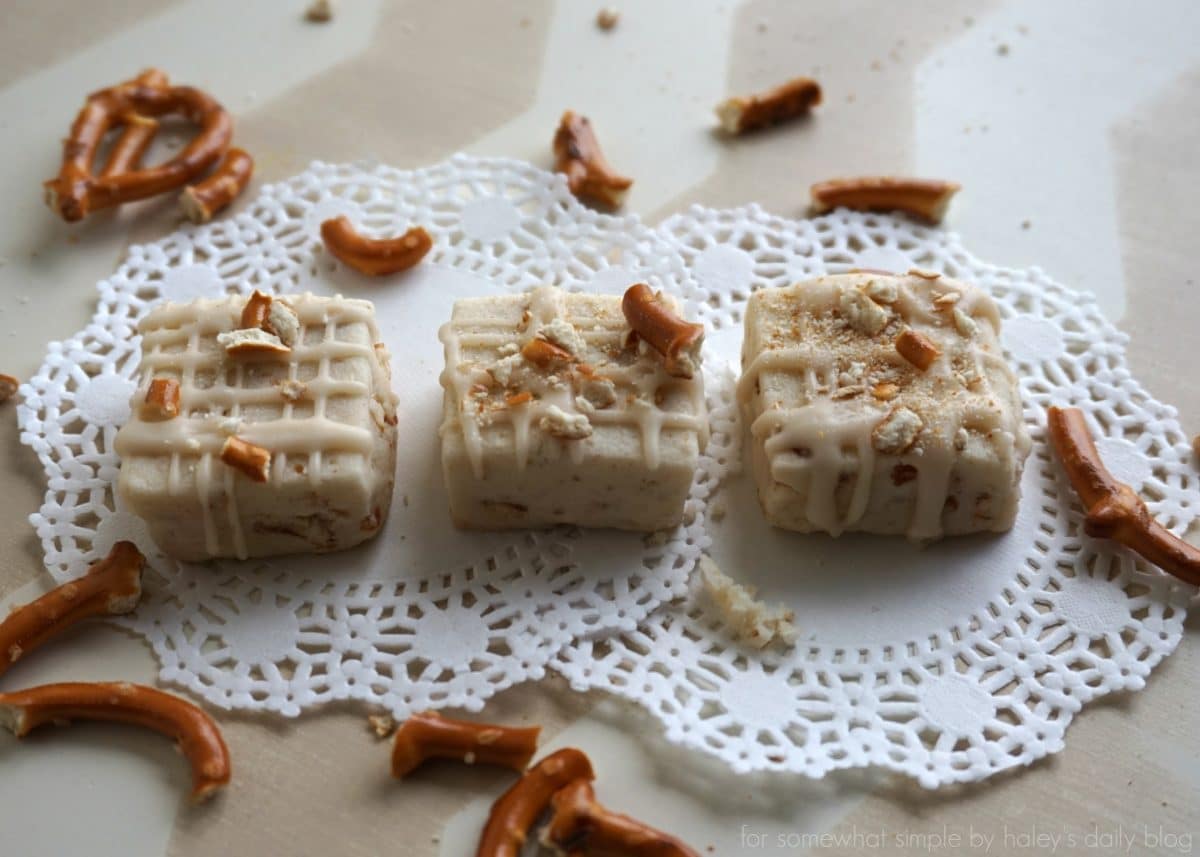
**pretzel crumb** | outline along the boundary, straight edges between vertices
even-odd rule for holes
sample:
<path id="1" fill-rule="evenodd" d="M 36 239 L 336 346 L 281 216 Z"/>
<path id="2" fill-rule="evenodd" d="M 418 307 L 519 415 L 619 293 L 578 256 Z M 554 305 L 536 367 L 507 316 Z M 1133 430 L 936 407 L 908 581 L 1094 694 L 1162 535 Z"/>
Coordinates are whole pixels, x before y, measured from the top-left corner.
<path id="1" fill-rule="evenodd" d="M 616 27 L 620 19 L 620 13 L 615 9 L 611 7 L 605 7 L 598 11 L 595 21 L 597 27 L 605 31 L 610 31 Z"/>
<path id="2" fill-rule="evenodd" d="M 895 340 L 895 346 L 898 353 L 907 361 L 922 371 L 927 371 L 940 354 L 940 349 L 924 334 L 907 327 Z"/>
<path id="3" fill-rule="evenodd" d="M 390 715 L 371 715 L 367 718 L 369 727 L 378 738 L 384 739 L 390 736 L 396 730 L 396 722 Z"/>
<path id="4" fill-rule="evenodd" d="M 288 354 L 291 350 L 275 334 L 269 333 L 261 329 L 241 329 L 218 334 L 217 341 L 229 356 L 239 357 L 258 354 Z"/>
<path id="5" fill-rule="evenodd" d="M 251 443 L 235 436 L 230 436 L 225 441 L 221 449 L 220 458 L 223 463 L 239 471 L 253 481 L 263 483 L 268 481 L 271 456 L 270 452 L 264 448 Z"/>
<path id="6" fill-rule="evenodd" d="M 822 94 L 820 85 L 812 78 L 798 77 L 767 91 L 749 96 L 734 96 L 720 103 L 714 110 L 724 131 L 732 135 L 736 135 L 763 128 L 808 115 L 813 107 L 821 104 Z"/>
<path id="7" fill-rule="evenodd" d="M 307 392 L 307 385 L 295 379 L 285 379 L 278 382 L 278 387 L 282 398 L 291 403 L 295 403 L 301 401 L 305 396 Z"/>
<path id="8" fill-rule="evenodd" d="M 872 445 L 879 452 L 890 455 L 898 455 L 908 450 L 915 442 L 924 425 L 920 416 L 910 409 L 902 407 L 892 410 L 872 431 Z"/>
<path id="9" fill-rule="evenodd" d="M 164 421 L 177 417 L 180 412 L 180 385 L 177 380 L 169 378 L 153 378 L 150 383 L 140 413 L 142 419 L 146 421 Z"/>
<path id="10" fill-rule="evenodd" d="M 312 0 L 305 10 L 305 20 L 316 23 L 324 23 L 332 20 L 334 13 L 334 5 L 332 0 Z"/>
<path id="11" fill-rule="evenodd" d="M 721 616 L 736 638 L 760 650 L 777 641 L 792 646 L 798 635 L 798 630 L 794 624 L 794 612 L 781 604 L 767 604 L 757 599 L 757 593 L 754 587 L 738 583 L 724 573 L 710 557 L 701 554 L 697 567 L 707 595 L 719 609 Z"/>
<path id="12" fill-rule="evenodd" d="M 0 403 L 6 401 L 15 395 L 19 387 L 20 382 L 16 377 L 6 374 L 0 373 Z"/>
<path id="13" fill-rule="evenodd" d="M 539 422 L 539 426 L 542 430 L 555 437 L 568 440 L 578 440 L 590 436 L 593 432 L 592 425 L 585 414 L 570 414 L 551 404 L 546 410 Z"/>

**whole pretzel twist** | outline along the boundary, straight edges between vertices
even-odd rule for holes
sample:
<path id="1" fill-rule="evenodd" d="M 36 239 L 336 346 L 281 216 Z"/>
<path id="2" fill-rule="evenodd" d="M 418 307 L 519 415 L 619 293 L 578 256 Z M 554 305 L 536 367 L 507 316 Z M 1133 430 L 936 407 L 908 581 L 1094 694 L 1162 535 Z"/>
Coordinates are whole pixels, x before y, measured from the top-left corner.
<path id="1" fill-rule="evenodd" d="M 131 542 L 122 541 L 116 543 L 106 557 L 92 565 L 84 576 L 59 586 L 36 600 L 13 611 L 0 625 L 0 676 L 25 655 L 83 620 L 94 617 L 119 615 L 132 611 L 142 596 L 141 579 L 145 558 Z"/>
<path id="2" fill-rule="evenodd" d="M 182 699 L 145 686 L 118 682 L 114 683 L 66 683 L 45 685 L 9 693 L 0 693 L 0 723 L 20 738 L 45 723 L 59 723 L 79 719 L 126 723 L 143 727 L 173 738 L 191 765 L 193 775 L 192 802 L 200 803 L 231 780 L 231 767 L 228 751 L 217 726 L 209 716 L 196 706 Z"/>
<path id="3" fill-rule="evenodd" d="M 78 221 L 93 211 L 160 194 L 189 183 L 215 163 L 229 146 L 233 123 L 224 108 L 208 94 L 189 86 L 170 86 L 165 74 L 152 68 L 132 80 L 90 94 L 63 144 L 62 166 L 57 177 L 44 183 L 47 205 L 69 222 Z M 158 166 L 130 171 L 116 168 L 133 166 L 149 144 L 152 117 L 178 112 L 201 128 L 197 136 L 176 156 Z M 126 129 L 114 150 L 114 156 L 98 175 L 93 173 L 93 162 L 101 141 L 110 130 L 123 125 Z"/>
<path id="4" fill-rule="evenodd" d="M 699 857 L 697 853 L 677 838 L 625 815 L 613 812 L 596 802 L 591 782 L 577 779 L 555 792 L 551 798 L 552 815 L 541 835 L 542 843 L 564 854 L 592 857 Z"/>
<path id="5" fill-rule="evenodd" d="M 1085 509 L 1084 530 L 1089 536 L 1111 539 L 1129 548 L 1164 571 L 1190 584 L 1200 585 L 1200 549 L 1180 539 L 1155 520 L 1142 500 L 1130 486 L 1117 480 L 1106 468 L 1096 448 L 1082 411 L 1076 408 L 1051 407 L 1048 411 L 1048 432 L 1055 450 L 1074 489 Z"/>
<path id="6" fill-rule="evenodd" d="M 595 779 L 589 758 L 580 749 L 566 748 L 545 757 L 530 769 L 494 803 L 481 835 L 475 857 L 518 857 L 535 821 L 548 805 L 553 794 L 573 781 Z"/>
<path id="7" fill-rule="evenodd" d="M 447 718 L 434 712 L 422 712 L 413 715 L 403 722 L 395 732 L 391 762 L 392 777 L 402 778 L 431 758 L 457 759 L 470 764 L 480 763 L 506 767 L 523 772 L 536 750 L 540 727 L 519 728 Z"/>

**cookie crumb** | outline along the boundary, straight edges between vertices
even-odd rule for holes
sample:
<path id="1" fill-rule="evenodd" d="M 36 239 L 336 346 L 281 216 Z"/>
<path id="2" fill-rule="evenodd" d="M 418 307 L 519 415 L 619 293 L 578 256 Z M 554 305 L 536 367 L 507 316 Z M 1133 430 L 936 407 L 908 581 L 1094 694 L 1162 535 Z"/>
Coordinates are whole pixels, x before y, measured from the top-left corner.
<path id="1" fill-rule="evenodd" d="M 606 7 L 599 10 L 595 20 L 596 26 L 600 29 L 606 31 L 610 31 L 615 28 L 619 21 L 620 17 L 620 13 L 615 9 L 611 7 Z"/>
<path id="2" fill-rule="evenodd" d="M 323 23 L 330 21 L 333 17 L 333 0 L 313 0 L 306 9 L 305 14 L 305 19 L 310 22 Z"/>
<path id="3" fill-rule="evenodd" d="M 381 739 L 389 737 L 394 731 L 396 727 L 396 723 L 392 717 L 388 715 L 370 715 L 367 719 L 370 727 L 376 736 Z"/>

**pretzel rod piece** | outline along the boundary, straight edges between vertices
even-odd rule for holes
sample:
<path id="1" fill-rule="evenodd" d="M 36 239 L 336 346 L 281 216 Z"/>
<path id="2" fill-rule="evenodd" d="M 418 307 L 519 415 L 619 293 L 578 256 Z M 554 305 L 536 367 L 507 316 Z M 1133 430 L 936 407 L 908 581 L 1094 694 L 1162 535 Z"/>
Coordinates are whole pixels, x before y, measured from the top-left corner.
<path id="1" fill-rule="evenodd" d="M 700 351 L 704 336 L 704 329 L 702 325 L 687 322 L 674 313 L 662 298 L 661 293 L 656 295 L 646 284 L 640 283 L 629 287 L 623 296 L 622 305 L 623 314 L 633 331 L 663 356 L 665 369 L 671 375 L 683 378 L 691 378 L 698 369 L 700 361 Z"/>
<path id="2" fill-rule="evenodd" d="M 133 610 L 142 596 L 141 579 L 145 559 L 132 542 L 122 541 L 116 543 L 106 557 L 93 564 L 83 577 L 63 584 L 34 601 L 16 609 L 0 624 L 0 677 L 19 660 L 46 642 L 89 617 L 122 615 Z"/>
<path id="3" fill-rule="evenodd" d="M 729 134 L 739 134 L 763 128 L 806 115 L 822 101 L 821 86 L 811 78 L 799 77 L 786 82 L 767 91 L 749 96 L 729 98 L 714 108 L 723 129 Z"/>
<path id="4" fill-rule="evenodd" d="M 620 206 L 633 182 L 631 178 L 619 175 L 608 163 L 600 147 L 590 122 L 587 118 L 568 110 L 562 116 L 552 144 L 553 151 L 556 157 L 555 170 L 566 175 L 569 189 L 575 196 L 605 207 L 614 208 Z"/>
<path id="5" fill-rule="evenodd" d="M 382 276 L 406 270 L 417 264 L 432 249 L 432 239 L 423 227 L 413 227 L 399 237 L 388 239 L 370 239 L 357 232 L 348 217 L 343 215 L 322 222 L 321 235 L 323 243 L 335 257 L 359 272 L 371 276 Z"/>
<path id="6" fill-rule="evenodd" d="M 1154 519 L 1143 501 L 1130 486 L 1116 479 L 1106 468 L 1096 448 L 1082 411 L 1076 408 L 1051 407 L 1048 411 L 1048 432 L 1055 450 L 1074 489 L 1085 509 L 1084 531 L 1090 536 L 1111 539 L 1129 548 L 1164 571 L 1190 584 L 1200 585 L 1200 550 L 1177 537 Z"/>
<path id="7" fill-rule="evenodd" d="M 253 158 L 245 151 L 239 148 L 231 148 L 226 153 L 214 172 L 202 181 L 184 188 L 180 196 L 180 205 L 186 216 L 194 223 L 205 223 L 227 206 L 244 190 L 252 177 L 254 166 Z"/>
<path id="8" fill-rule="evenodd" d="M 582 751 L 574 748 L 565 748 L 545 757 L 530 769 L 494 803 L 481 835 L 475 857 L 518 857 L 534 822 L 547 807 L 554 792 L 576 780 L 593 780 L 594 776 L 589 759 Z"/>
<path id="9" fill-rule="evenodd" d="M 231 769 L 228 751 L 216 723 L 198 707 L 184 700 L 149 687 L 119 682 L 115 683 L 66 683 L 45 685 L 11 693 L 0 693 L 0 724 L 11 730 L 19 739 L 41 725 L 79 719 L 125 723 L 144 727 L 174 739 L 191 765 L 193 776 L 192 800 L 195 804 L 203 801 L 230 781 Z"/>
<path id="10" fill-rule="evenodd" d="M 613 812 L 596 802 L 591 784 L 586 780 L 577 780 L 557 791 L 551 798 L 552 815 L 541 835 L 542 843 L 562 854 L 572 855 L 581 854 L 590 857 L 700 857 L 697 853 L 675 837 L 651 827 L 628 816 Z"/>
<path id="11" fill-rule="evenodd" d="M 187 183 L 209 168 L 227 148 L 232 134 L 232 121 L 222 106 L 207 94 L 192 87 L 170 86 L 163 72 L 151 69 L 130 81 L 91 93 L 77 116 L 64 143 L 62 165 L 58 176 L 44 183 L 47 204 L 68 222 L 78 221 L 93 211 L 156 195 Z M 201 128 L 198 135 L 174 158 L 150 168 L 100 175 L 93 174 L 92 165 L 98 148 L 106 133 L 129 116 L 154 117 L 177 112 Z"/>
<path id="12" fill-rule="evenodd" d="M 810 189 L 815 212 L 821 213 L 840 207 L 863 211 L 885 212 L 899 210 L 932 223 L 938 223 L 943 219 L 952 198 L 962 186 L 946 181 L 880 176 L 836 179 L 814 184 Z"/>
<path id="13" fill-rule="evenodd" d="M 431 758 L 457 759 L 470 764 L 480 763 L 507 767 L 517 771 L 523 771 L 536 751 L 540 727 L 518 728 L 446 718 L 434 712 L 423 712 L 412 715 L 400 725 L 395 734 L 391 762 L 392 777 L 402 778 Z"/>

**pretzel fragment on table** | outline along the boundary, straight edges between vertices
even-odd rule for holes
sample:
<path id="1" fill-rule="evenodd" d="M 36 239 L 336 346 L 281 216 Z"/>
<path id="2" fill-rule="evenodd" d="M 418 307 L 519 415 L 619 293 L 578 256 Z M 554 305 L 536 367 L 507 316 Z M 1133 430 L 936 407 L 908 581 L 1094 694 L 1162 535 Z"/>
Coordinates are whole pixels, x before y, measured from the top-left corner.
<path id="1" fill-rule="evenodd" d="M 550 799 L 552 814 L 540 837 L 541 842 L 561 854 L 594 857 L 698 857 L 698 853 L 675 837 L 625 815 L 613 812 L 596 802 L 591 784 L 586 780 L 577 780 L 556 791 Z"/>
<path id="2" fill-rule="evenodd" d="M 191 799 L 193 803 L 203 802 L 231 780 L 231 767 L 228 751 L 217 725 L 204 711 L 187 701 L 149 687 L 122 682 L 110 683 L 65 683 L 44 685 L 10 693 L 0 693 L 0 723 L 19 738 L 46 723 L 61 723 L 79 719 L 125 723 L 144 727 L 174 739 L 191 766 L 193 777 Z"/>
<path id="3" fill-rule="evenodd" d="M 1190 584 L 1200 585 L 1200 549 L 1177 537 L 1154 519 L 1143 501 L 1130 486 L 1116 479 L 1105 466 L 1096 448 L 1082 411 L 1076 408 L 1049 407 L 1048 412 L 1048 432 L 1053 446 L 1075 491 L 1086 511 L 1084 530 L 1089 536 L 1111 539 L 1129 548 L 1164 571 Z"/>
<path id="4" fill-rule="evenodd" d="M 58 176 L 44 183 L 46 203 L 68 223 L 83 219 L 90 212 L 161 194 L 194 180 L 220 158 L 229 145 L 233 123 L 224 108 L 213 97 L 193 87 L 170 85 L 164 73 L 151 68 L 132 80 L 90 94 L 78 114 L 64 143 L 62 163 Z M 93 162 L 104 135 L 116 127 L 143 124 L 133 116 L 148 118 L 174 113 L 180 114 L 201 128 L 196 137 L 175 157 L 153 167 L 112 173 L 102 168 L 100 174 L 93 173 Z M 144 148 L 148 141 L 138 142 L 147 133 L 144 126 L 123 143 L 118 142 L 119 163 L 130 160 L 137 143 Z"/>
<path id="5" fill-rule="evenodd" d="M 122 615 L 131 612 L 140 600 L 142 593 L 141 581 L 145 559 L 133 543 L 121 540 L 115 544 L 107 556 L 93 564 L 83 576 L 57 587 L 34 601 L 15 609 L 0 624 L 0 676 L 26 655 L 80 622 L 93 617 Z"/>
<path id="6" fill-rule="evenodd" d="M 821 213 L 841 207 L 862 211 L 888 212 L 898 210 L 932 223 L 938 223 L 943 219 L 953 197 L 962 186 L 956 183 L 942 180 L 876 176 L 872 177 L 840 178 L 811 185 L 811 193 L 814 211 Z"/>
<path id="7" fill-rule="evenodd" d="M 16 377 L 6 374 L 0 373 L 0 404 L 13 397 L 19 389 L 20 382 Z"/>
<path id="8" fill-rule="evenodd" d="M 637 283 L 627 289 L 622 300 L 622 311 L 632 330 L 658 352 L 664 358 L 664 366 L 668 374 L 682 378 L 691 378 L 699 368 L 701 357 L 700 352 L 704 337 L 703 325 L 688 322 L 678 316 L 665 301 L 661 293 L 654 293 L 645 283 Z"/>
<path id="9" fill-rule="evenodd" d="M 263 483 L 268 481 L 271 458 L 271 454 L 267 449 L 231 435 L 225 440 L 220 453 L 220 460 L 227 465 L 239 471 L 253 481 Z"/>
<path id="10" fill-rule="evenodd" d="M 391 761 L 391 775 L 396 778 L 403 778 L 431 758 L 457 759 L 468 764 L 489 764 L 523 771 L 536 751 L 540 727 L 512 727 L 447 718 L 434 712 L 422 712 L 413 715 L 400 724 L 395 733 Z"/>
<path id="11" fill-rule="evenodd" d="M 553 140 L 552 148 L 556 158 L 555 171 L 566 175 L 569 190 L 577 197 L 604 207 L 615 208 L 620 207 L 634 180 L 616 173 L 607 161 L 600 147 L 590 122 L 587 118 L 567 109 L 563 114 Z"/>
<path id="12" fill-rule="evenodd" d="M 590 761 L 582 751 L 574 748 L 565 748 L 545 757 L 532 767 L 494 803 L 484 827 L 475 857 L 519 857 L 532 825 L 547 807 L 554 793 L 575 780 L 593 780 L 594 776 Z"/>
<path id="13" fill-rule="evenodd" d="M 812 108 L 820 104 L 822 99 L 822 89 L 814 79 L 799 76 L 764 92 L 746 96 L 734 96 L 718 104 L 715 110 L 722 127 L 727 133 L 736 135 L 777 124 L 809 114 Z"/>
<path id="14" fill-rule="evenodd" d="M 321 225 L 321 237 L 326 248 L 337 258 L 354 269 L 369 276 L 382 276 L 406 270 L 416 265 L 432 248 L 432 239 L 424 228 L 419 226 L 411 228 L 401 236 L 388 239 L 370 239 L 357 232 L 349 218 L 343 215 L 324 221 Z"/>
<path id="15" fill-rule="evenodd" d="M 230 204 L 245 188 L 253 175 L 254 160 L 246 151 L 239 148 L 230 148 L 213 173 L 198 183 L 185 187 L 179 198 L 181 208 L 186 216 L 194 223 L 207 223 L 217 213 Z"/>

